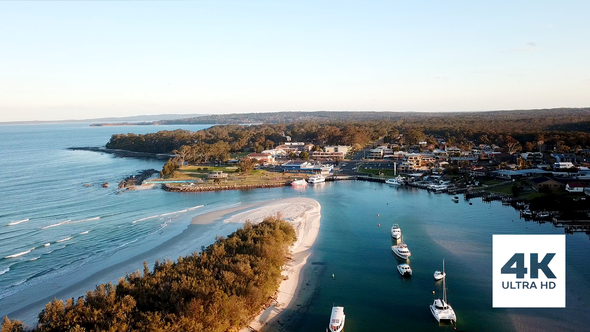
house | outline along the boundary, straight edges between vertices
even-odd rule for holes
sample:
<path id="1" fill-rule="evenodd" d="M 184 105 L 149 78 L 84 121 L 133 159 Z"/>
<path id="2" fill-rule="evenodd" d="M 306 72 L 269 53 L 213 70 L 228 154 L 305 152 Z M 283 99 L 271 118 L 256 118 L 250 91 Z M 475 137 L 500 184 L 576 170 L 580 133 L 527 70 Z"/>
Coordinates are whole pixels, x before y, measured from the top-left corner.
<path id="1" fill-rule="evenodd" d="M 527 162 L 530 162 L 534 164 L 542 163 L 543 159 L 543 154 L 540 152 L 529 152 L 527 153 L 521 153 L 520 155 L 523 160 Z"/>
<path id="2" fill-rule="evenodd" d="M 367 157 L 369 159 L 383 159 L 384 154 L 384 150 L 379 148 L 375 149 L 370 149 L 368 154 Z"/>
<path id="3" fill-rule="evenodd" d="M 256 159 L 260 163 L 264 165 L 265 164 L 273 164 L 275 163 L 275 159 L 271 154 L 265 153 L 251 153 L 246 156 L 246 157 L 252 159 Z"/>
<path id="4" fill-rule="evenodd" d="M 324 159 L 341 160 L 345 158 L 345 152 L 335 151 L 330 152 L 322 151 L 316 151 L 312 152 L 311 157 L 314 159 Z"/>
<path id="5" fill-rule="evenodd" d="M 228 174 L 222 172 L 224 171 L 213 171 L 207 175 L 207 178 L 210 179 L 220 179 L 227 178 Z"/>
<path id="6" fill-rule="evenodd" d="M 538 191 L 539 191 L 544 188 L 551 190 L 565 189 L 565 184 L 556 180 L 552 178 L 545 177 L 543 176 L 544 177 L 535 178 L 531 180 L 533 183 L 533 188 Z"/>
<path id="7" fill-rule="evenodd" d="M 586 183 L 572 182 L 571 182 L 566 185 L 565 190 L 569 192 L 576 193 L 582 193 L 584 192 L 584 188 L 589 187 L 590 187 L 590 185 Z"/>
<path id="8" fill-rule="evenodd" d="M 351 146 L 340 145 L 338 146 L 325 146 L 323 150 L 328 153 L 333 152 L 343 152 L 345 156 L 350 150 L 351 148 Z"/>
<path id="9" fill-rule="evenodd" d="M 565 162 L 569 162 L 571 163 L 576 162 L 576 157 L 575 153 L 565 153 L 559 154 L 555 153 L 557 154 L 551 154 L 551 157 L 555 158 L 557 164 L 558 163 Z"/>

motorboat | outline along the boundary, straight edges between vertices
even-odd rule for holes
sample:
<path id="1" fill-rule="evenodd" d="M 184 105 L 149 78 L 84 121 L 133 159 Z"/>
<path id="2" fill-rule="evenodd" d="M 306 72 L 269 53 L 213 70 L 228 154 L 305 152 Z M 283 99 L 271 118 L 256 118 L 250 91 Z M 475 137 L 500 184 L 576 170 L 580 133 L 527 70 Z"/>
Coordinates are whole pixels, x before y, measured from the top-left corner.
<path id="1" fill-rule="evenodd" d="M 550 217 L 550 213 L 548 212 L 539 212 L 536 217 L 541 219 L 548 218 Z"/>
<path id="2" fill-rule="evenodd" d="M 401 230 L 398 224 L 394 224 L 391 229 L 391 236 L 395 239 L 399 239 L 401 236 Z"/>
<path id="3" fill-rule="evenodd" d="M 432 313 L 435 319 L 439 322 L 447 322 L 456 323 L 456 316 L 454 311 L 450 304 L 447 303 L 446 292 L 446 276 L 443 280 L 443 299 L 435 299 L 431 305 L 429 306 Z M 444 261 L 443 259 L 443 274 L 445 274 Z"/>
<path id="4" fill-rule="evenodd" d="M 400 244 L 392 246 L 391 248 L 394 254 L 403 259 L 408 259 L 411 255 L 411 253 L 406 244 L 403 243 L 403 236 Z"/>
<path id="5" fill-rule="evenodd" d="M 307 180 L 308 183 L 312 184 L 316 183 L 320 183 L 325 182 L 325 177 L 321 175 L 312 175 L 314 176 L 310 176 Z"/>
<path id="6" fill-rule="evenodd" d="M 398 272 L 404 277 L 408 277 L 412 276 L 412 270 L 410 266 L 406 263 L 401 263 L 403 264 L 399 264 L 397 267 Z"/>
<path id="7" fill-rule="evenodd" d="M 452 199 L 453 202 L 458 203 L 459 201 L 459 197 L 458 196 L 454 196 Z"/>
<path id="8" fill-rule="evenodd" d="M 329 331 L 334 332 L 340 332 L 344 329 L 345 320 L 344 307 L 334 306 L 333 305 L 330 321 L 329 327 Z"/>
<path id="9" fill-rule="evenodd" d="M 434 272 L 434 279 L 435 281 L 439 281 L 444 278 L 445 278 L 446 274 L 444 272 L 440 271 L 438 271 L 438 270 Z"/>
<path id="10" fill-rule="evenodd" d="M 391 185 L 396 186 L 403 185 L 404 183 L 403 177 L 399 176 L 395 178 L 391 178 L 385 181 L 385 183 Z"/>
<path id="11" fill-rule="evenodd" d="M 307 186 L 307 181 L 304 179 L 296 179 L 291 182 L 291 186 Z"/>

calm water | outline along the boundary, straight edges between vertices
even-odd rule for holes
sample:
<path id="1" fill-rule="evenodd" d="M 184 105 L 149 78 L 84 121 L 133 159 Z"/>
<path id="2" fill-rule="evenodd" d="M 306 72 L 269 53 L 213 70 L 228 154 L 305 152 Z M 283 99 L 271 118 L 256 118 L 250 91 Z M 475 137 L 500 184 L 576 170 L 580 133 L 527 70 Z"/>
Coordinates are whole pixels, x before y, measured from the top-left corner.
<path id="1" fill-rule="evenodd" d="M 65 150 L 71 146 L 99 146 L 107 142 L 111 134 L 131 132 L 140 133 L 175 129 L 179 127 L 89 127 L 85 124 L 69 125 L 0 126 L 0 197 L 0 317 L 10 312 L 38 286 L 46 286 L 57 291 L 59 286 L 50 283 L 58 278 L 76 281 L 104 267 L 105 260 L 124 260 L 182 232 L 193 215 L 234 205 L 279 198 L 305 196 L 318 200 L 322 206 L 321 229 L 310 261 L 323 264 L 318 290 L 301 320 L 289 327 L 291 331 L 324 331 L 333 305 L 346 306 L 346 331 L 437 331 L 442 329 L 431 316 L 428 306 L 433 300 L 432 291 L 440 292 L 440 286 L 433 282 L 432 274 L 446 258 L 448 298 L 458 314 L 458 330 L 483 331 L 518 330 L 518 316 L 542 318 L 572 330 L 585 330 L 590 321 L 582 315 L 590 310 L 590 242 L 587 234 L 580 233 L 567 236 L 568 307 L 564 309 L 518 310 L 491 309 L 491 234 L 562 234 L 564 230 L 520 220 L 517 212 L 498 203 L 466 202 L 452 203 L 449 196 L 429 194 L 425 191 L 391 187 L 376 183 L 347 181 L 324 184 L 299 191 L 287 187 L 270 189 L 193 194 L 168 193 L 161 190 L 138 191 L 116 194 L 116 185 L 121 179 L 142 169 L 161 168 L 163 161 L 117 158 L 107 154 Z M 399 261 L 391 253 L 390 226 L 398 222 L 412 252 L 411 265 L 415 275 L 410 279 L 402 279 L 395 268 Z M 173 257 L 188 253 L 185 248 L 169 254 Z M 182 126 L 183 129 L 197 130 L 207 126 Z M 99 186 L 104 181 L 114 185 L 106 189 Z M 7 225 L 26 219 L 30 220 L 14 225 Z"/>

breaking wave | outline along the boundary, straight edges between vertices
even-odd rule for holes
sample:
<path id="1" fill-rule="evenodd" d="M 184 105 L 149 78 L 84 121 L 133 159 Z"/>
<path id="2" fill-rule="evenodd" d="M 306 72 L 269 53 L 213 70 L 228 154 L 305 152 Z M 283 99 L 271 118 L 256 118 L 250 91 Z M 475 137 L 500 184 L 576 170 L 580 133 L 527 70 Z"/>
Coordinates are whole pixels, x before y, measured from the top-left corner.
<path id="1" fill-rule="evenodd" d="M 82 235 L 87 234 L 91 231 L 85 231 L 78 234 Z"/>
<path id="2" fill-rule="evenodd" d="M 46 229 L 59 226 L 65 224 L 69 223 L 71 220 L 72 219 L 68 219 L 68 220 L 58 223 L 46 226 L 41 228 L 42 230 Z"/>
<path id="3" fill-rule="evenodd" d="M 98 220 L 102 217 L 95 217 L 93 218 L 92 218 L 76 221 L 71 222 L 72 224 L 77 223 L 89 221 Z"/>
<path id="4" fill-rule="evenodd" d="M 11 255 L 5 257 L 6 259 L 19 257 L 27 254 L 33 251 L 36 248 L 32 248 L 26 251 Z"/>
<path id="5" fill-rule="evenodd" d="M 23 223 L 29 221 L 29 219 L 25 219 L 23 220 L 15 221 L 7 224 L 8 226 L 12 226 L 17 225 L 21 223 Z"/>
<path id="6" fill-rule="evenodd" d="M 64 242 L 69 240 L 73 238 L 74 237 L 69 237 L 56 241 L 56 243 Z"/>
<path id="7" fill-rule="evenodd" d="M 200 205 L 198 206 L 197 206 L 181 210 L 173 212 L 157 215 L 152 216 L 139 219 L 132 222 L 132 224 L 142 221 L 155 218 L 163 217 L 175 214 L 182 213 L 190 211 L 203 207 L 205 205 Z"/>
<path id="8" fill-rule="evenodd" d="M 10 269 L 8 266 L 7 268 L 1 271 L 0 270 L 0 275 L 2 275 L 10 271 Z"/>

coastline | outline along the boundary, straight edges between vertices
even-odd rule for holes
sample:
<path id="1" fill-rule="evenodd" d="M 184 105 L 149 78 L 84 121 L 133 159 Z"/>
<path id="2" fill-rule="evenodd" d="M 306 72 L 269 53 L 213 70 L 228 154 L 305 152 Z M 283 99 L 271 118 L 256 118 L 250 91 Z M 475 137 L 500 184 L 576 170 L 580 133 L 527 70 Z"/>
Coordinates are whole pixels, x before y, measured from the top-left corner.
<path id="1" fill-rule="evenodd" d="M 312 199 L 306 198 L 288 198 L 243 205 L 209 212 L 192 217 L 192 222 L 183 232 L 148 249 L 123 258 L 119 255 L 100 262 L 100 268 L 79 279 L 70 278 L 74 275 L 64 275 L 50 281 L 33 286 L 26 292 L 11 295 L 5 298 L 7 306 L 3 311 L 12 319 L 19 319 L 30 327 L 35 326 L 37 316 L 47 303 L 56 298 L 62 300 L 70 298 L 76 298 L 95 288 L 98 284 L 114 282 L 128 273 L 141 269 L 142 262 L 146 261 L 151 268 L 156 260 L 177 258 L 180 252 L 182 256 L 199 250 L 200 246 L 207 246 L 215 242 L 216 236 L 226 236 L 232 233 L 246 221 L 259 222 L 267 216 L 276 215 L 278 211 L 285 211 L 284 218 L 292 218 L 291 222 L 298 223 L 299 226 L 294 225 L 298 235 L 297 243 L 300 248 L 305 249 L 300 240 L 301 234 L 312 233 L 306 226 L 312 224 L 305 221 L 311 218 L 301 215 L 317 209 L 317 223 L 319 223 L 319 203 Z"/>
<path id="2" fill-rule="evenodd" d="M 271 331 L 280 330 L 283 325 L 282 321 L 289 320 L 295 311 L 294 307 L 300 302 L 309 300 L 315 287 L 304 287 L 309 285 L 310 274 L 314 272 L 313 268 L 307 268 L 308 259 L 312 253 L 311 249 L 319 233 L 321 214 L 321 206 L 317 201 L 307 198 L 289 198 L 265 203 L 254 209 L 234 215 L 224 221 L 224 223 L 243 223 L 248 220 L 254 223 L 262 221 L 265 217 L 279 214 L 293 225 L 297 234 L 297 239 L 295 243 L 290 249 L 292 255 L 291 259 L 286 265 L 283 272 L 284 280 L 278 289 L 276 299 L 266 308 L 261 311 L 251 322 L 249 326 L 241 330 L 241 332 L 253 331 Z"/>

